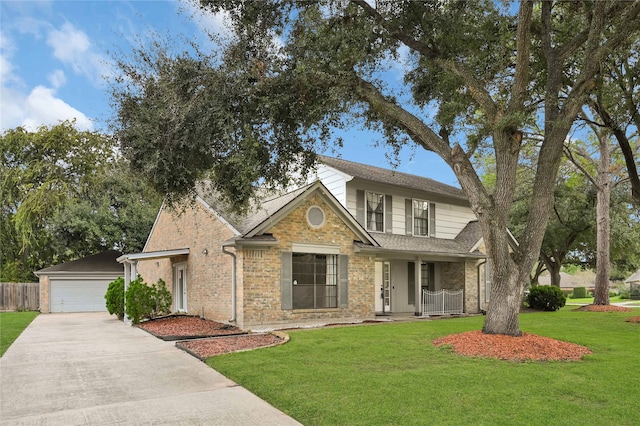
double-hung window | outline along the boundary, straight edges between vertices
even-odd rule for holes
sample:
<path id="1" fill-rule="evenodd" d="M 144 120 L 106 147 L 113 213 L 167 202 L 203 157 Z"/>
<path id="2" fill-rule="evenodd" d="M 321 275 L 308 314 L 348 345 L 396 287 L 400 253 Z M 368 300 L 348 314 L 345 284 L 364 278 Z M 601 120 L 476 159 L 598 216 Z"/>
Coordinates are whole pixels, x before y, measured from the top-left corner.
<path id="1" fill-rule="evenodd" d="M 429 236 L 429 202 L 423 200 L 419 200 L 413 199 L 413 235 L 420 236 Z"/>
<path id="2" fill-rule="evenodd" d="M 384 194 L 372 192 L 366 192 L 366 227 L 368 231 L 384 232 Z"/>
<path id="3" fill-rule="evenodd" d="M 293 309 L 338 308 L 338 293 L 337 289 L 338 279 L 337 255 L 327 254 L 297 253 L 292 253 L 292 297 Z"/>

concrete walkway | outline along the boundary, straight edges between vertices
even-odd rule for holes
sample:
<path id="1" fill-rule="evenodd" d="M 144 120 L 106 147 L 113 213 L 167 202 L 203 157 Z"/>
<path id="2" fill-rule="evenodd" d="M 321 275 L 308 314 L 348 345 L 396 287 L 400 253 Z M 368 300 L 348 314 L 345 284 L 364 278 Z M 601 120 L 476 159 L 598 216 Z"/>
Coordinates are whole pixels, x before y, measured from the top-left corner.
<path id="1" fill-rule="evenodd" d="M 293 425 L 300 424 L 188 354 L 176 348 L 173 343 L 162 341 L 137 328 L 129 327 L 106 313 L 78 313 L 74 314 L 40 314 L 14 343 L 0 360 L 0 425 L 36 424 L 57 425 L 176 425 Z"/>

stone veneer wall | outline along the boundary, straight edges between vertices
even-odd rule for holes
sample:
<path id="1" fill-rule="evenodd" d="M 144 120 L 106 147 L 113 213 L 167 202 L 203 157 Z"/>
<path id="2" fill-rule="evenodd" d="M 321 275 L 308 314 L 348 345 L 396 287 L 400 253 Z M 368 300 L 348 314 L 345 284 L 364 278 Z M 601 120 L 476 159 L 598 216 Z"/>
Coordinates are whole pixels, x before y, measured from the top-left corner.
<path id="1" fill-rule="evenodd" d="M 373 256 L 355 254 L 354 249 L 355 235 L 322 199 L 319 195 L 315 194 L 300 205 L 284 219 L 268 230 L 278 241 L 278 245 L 264 250 L 246 249 L 242 251 L 243 314 L 241 326 L 254 329 L 265 329 L 299 325 L 324 324 L 330 322 L 346 322 L 375 318 L 374 294 L 371 290 L 375 277 L 375 260 Z M 293 243 L 299 243 L 338 246 L 341 254 L 349 255 L 348 278 L 348 308 L 341 308 L 310 310 L 282 310 L 281 305 L 281 252 L 291 252 Z M 325 214 L 325 224 L 319 229 L 312 228 L 307 222 L 306 215 L 308 208 L 314 205 L 320 206 Z"/>

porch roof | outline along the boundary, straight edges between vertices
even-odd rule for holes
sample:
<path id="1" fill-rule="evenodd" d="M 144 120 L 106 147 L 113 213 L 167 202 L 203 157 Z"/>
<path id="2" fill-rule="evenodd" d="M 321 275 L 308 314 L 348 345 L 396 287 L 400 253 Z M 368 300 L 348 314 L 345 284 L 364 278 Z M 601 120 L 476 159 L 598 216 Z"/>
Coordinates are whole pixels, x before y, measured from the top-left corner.
<path id="1" fill-rule="evenodd" d="M 465 243 L 455 240 L 427 237 L 417 237 L 393 234 L 384 234 L 374 234 L 374 237 L 381 247 L 373 247 L 356 243 L 356 247 L 359 251 L 363 251 L 390 254 L 389 253 L 425 255 L 447 257 L 486 259 L 486 255 L 478 251 L 469 251 Z"/>
<path id="2" fill-rule="evenodd" d="M 156 251 L 138 253 L 126 254 L 121 256 L 116 259 L 119 263 L 123 263 L 131 261 L 145 260 L 158 259 L 172 257 L 182 255 L 189 255 L 189 248 L 182 248 L 180 249 L 175 249 Z"/>

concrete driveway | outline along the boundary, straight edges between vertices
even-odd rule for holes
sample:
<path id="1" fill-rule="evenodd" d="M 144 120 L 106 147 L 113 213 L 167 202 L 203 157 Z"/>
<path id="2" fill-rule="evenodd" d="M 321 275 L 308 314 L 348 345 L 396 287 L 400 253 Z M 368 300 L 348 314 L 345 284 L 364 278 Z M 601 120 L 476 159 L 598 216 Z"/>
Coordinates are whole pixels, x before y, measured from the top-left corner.
<path id="1" fill-rule="evenodd" d="M 173 343 L 162 341 L 137 328 L 129 327 L 106 313 L 75 313 L 71 314 L 43 314 L 38 316 L 0 359 L 0 424 L 97 425 L 179 424 L 184 425 L 292 425 L 297 422 L 188 354 L 176 348 Z"/>

